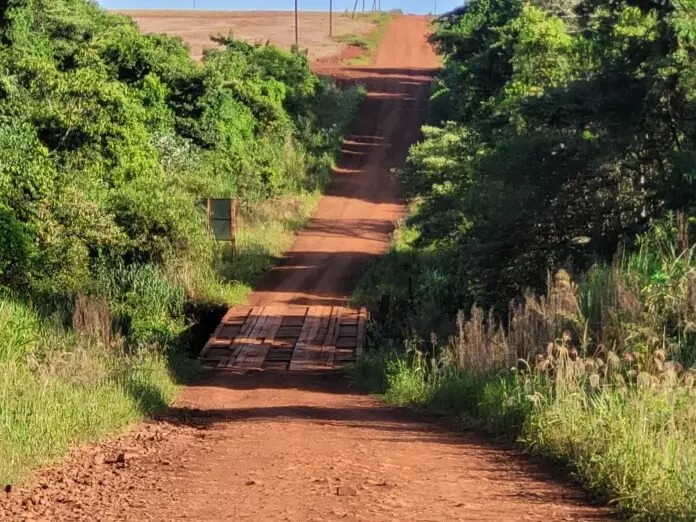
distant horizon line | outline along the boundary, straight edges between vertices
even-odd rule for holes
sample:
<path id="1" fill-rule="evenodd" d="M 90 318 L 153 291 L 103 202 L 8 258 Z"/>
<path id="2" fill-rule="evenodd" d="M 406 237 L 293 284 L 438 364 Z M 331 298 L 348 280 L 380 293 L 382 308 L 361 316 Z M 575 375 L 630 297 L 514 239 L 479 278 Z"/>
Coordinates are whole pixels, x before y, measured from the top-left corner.
<path id="1" fill-rule="evenodd" d="M 163 8 L 159 7 L 141 8 L 105 8 L 108 11 L 150 11 L 179 11 L 202 12 L 227 12 L 248 11 L 253 12 L 257 11 L 270 12 L 294 12 L 293 8 L 285 9 L 280 8 L 268 9 L 253 7 L 246 8 L 244 7 L 237 8 L 199 9 L 180 7 L 171 7 Z M 401 9 L 391 9 L 393 10 L 373 11 L 355 11 L 356 15 L 376 13 L 380 12 L 389 13 L 397 12 L 405 15 L 428 16 L 428 13 L 420 14 L 409 12 L 405 12 Z M 328 12 L 328 9 L 315 9 L 307 10 L 298 8 L 298 12 L 304 12 L 308 13 L 317 12 Z M 352 12 L 352 9 L 334 9 L 333 12 Z"/>

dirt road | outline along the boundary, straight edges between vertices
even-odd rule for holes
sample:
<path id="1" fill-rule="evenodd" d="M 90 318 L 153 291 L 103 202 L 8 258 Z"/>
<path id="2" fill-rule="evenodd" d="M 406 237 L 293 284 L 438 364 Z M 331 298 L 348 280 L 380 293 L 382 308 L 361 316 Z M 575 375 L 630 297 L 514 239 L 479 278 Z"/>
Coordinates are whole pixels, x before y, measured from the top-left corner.
<path id="1" fill-rule="evenodd" d="M 339 374 L 258 373 L 244 375 L 218 372 L 187 390 L 166 418 L 138 426 L 122 437 L 76 451 L 62 466 L 39 473 L 33 484 L 11 494 L 17 499 L 6 514 L 20 520 L 26 513 L 48 520 L 332 521 L 337 520 L 390 521 L 511 520 L 589 520 L 607 517 L 606 510 L 587 506 L 581 493 L 511 450 L 473 435 L 460 435 L 422 419 L 408 410 L 389 407 L 349 386 Z M 390 232 L 403 209 L 390 169 L 403 163 L 409 142 L 415 140 L 425 107 L 431 70 L 438 64 L 425 39 L 428 24 L 424 18 L 401 17 L 391 27 L 371 67 L 345 73 L 367 84 L 368 98 L 348 139 L 332 186 L 306 231 L 300 235 L 284 263 L 275 269 L 252 296 L 251 303 L 339 303 L 348 295 L 363 262 L 385 250 Z"/>
<path id="2" fill-rule="evenodd" d="M 332 183 L 309 225 L 297 238 L 285 260 L 275 267 L 250 297 L 249 302 L 253 305 L 276 303 L 319 305 L 341 304 L 351 292 L 362 267 L 370 258 L 384 252 L 394 228 L 404 209 L 392 170 L 402 166 L 410 145 L 418 139 L 420 126 L 424 118 L 431 80 L 439 61 L 427 41 L 427 21 L 423 18 L 401 17 L 392 25 L 376 54 L 371 67 L 322 70 L 318 73 L 329 74 L 365 85 L 368 95 L 352 128 L 345 140 Z"/>

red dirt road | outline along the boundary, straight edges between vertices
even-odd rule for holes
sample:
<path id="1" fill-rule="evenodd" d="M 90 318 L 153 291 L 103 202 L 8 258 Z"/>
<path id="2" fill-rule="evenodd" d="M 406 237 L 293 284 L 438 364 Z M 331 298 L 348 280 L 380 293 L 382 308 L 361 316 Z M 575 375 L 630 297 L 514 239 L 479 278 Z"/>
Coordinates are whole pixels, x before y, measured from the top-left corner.
<path id="1" fill-rule="evenodd" d="M 297 238 L 285 260 L 277 265 L 249 298 L 249 304 L 256 306 L 264 304 L 341 305 L 350 294 L 365 262 L 385 251 L 396 223 L 403 214 L 404 206 L 392 170 L 403 165 L 410 145 L 417 140 L 425 113 L 432 75 L 440 63 L 427 41 L 428 22 L 425 18 L 402 17 L 395 20 L 383 40 L 369 68 L 318 69 L 319 74 L 330 74 L 365 85 L 368 95 L 350 132 L 346 138 L 333 180 L 308 226 Z"/>
<path id="2" fill-rule="evenodd" d="M 325 521 L 588 520 L 607 518 L 607 510 L 588 506 L 580 492 L 512 450 L 470 434 L 457 434 L 407 410 L 390 407 L 349 387 L 341 375 L 262 372 L 244 375 L 220 372 L 187 389 L 166 418 L 140 425 L 121 437 L 78 450 L 60 466 L 38 473 L 33 482 L 0 500 L 0 518 L 59 520 Z M 425 18 L 401 17 L 392 24 L 371 68 L 353 69 L 348 74 L 365 82 L 370 92 L 346 145 L 335 180 L 306 231 L 300 235 L 284 263 L 273 271 L 251 298 L 251 303 L 339 303 L 349 294 L 363 262 L 385 250 L 394 222 L 403 212 L 398 189 L 388 170 L 403 163 L 408 145 L 417 137 L 428 93 L 429 72 L 438 62 L 424 39 L 428 28 Z"/>

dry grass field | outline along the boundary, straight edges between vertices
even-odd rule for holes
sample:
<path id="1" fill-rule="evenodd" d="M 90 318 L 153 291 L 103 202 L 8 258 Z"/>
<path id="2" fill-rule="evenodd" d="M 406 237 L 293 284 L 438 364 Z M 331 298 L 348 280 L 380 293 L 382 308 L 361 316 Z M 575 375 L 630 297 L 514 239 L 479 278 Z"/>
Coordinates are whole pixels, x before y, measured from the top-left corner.
<path id="1" fill-rule="evenodd" d="M 231 30 L 236 37 L 250 42 L 271 43 L 284 48 L 290 48 L 294 43 L 294 16 L 292 12 L 267 11 L 196 11 L 132 10 L 119 12 L 131 16 L 145 33 L 165 33 L 182 37 L 191 48 L 192 55 L 199 60 L 205 48 L 211 48 L 216 46 L 210 39 L 210 35 L 221 33 L 225 35 Z M 355 20 L 343 13 L 333 13 L 333 39 L 328 35 L 329 21 L 329 13 L 313 12 L 302 12 L 299 16 L 299 40 L 301 49 L 307 49 L 311 60 L 318 60 L 339 54 L 345 43 L 345 39 L 351 35 L 363 35 L 371 33 L 377 26 L 368 15 L 356 15 Z"/>

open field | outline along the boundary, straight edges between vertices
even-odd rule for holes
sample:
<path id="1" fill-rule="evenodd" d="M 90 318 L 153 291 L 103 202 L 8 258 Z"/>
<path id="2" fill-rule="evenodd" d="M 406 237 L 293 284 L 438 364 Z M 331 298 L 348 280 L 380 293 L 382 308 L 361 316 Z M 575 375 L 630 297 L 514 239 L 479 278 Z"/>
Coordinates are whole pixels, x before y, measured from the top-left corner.
<path id="1" fill-rule="evenodd" d="M 290 48 L 294 43 L 294 16 L 292 12 L 256 11 L 243 12 L 239 11 L 189 11 L 140 10 L 136 11 L 116 11 L 130 16 L 137 22 L 143 32 L 165 33 L 181 37 L 191 48 L 193 57 L 200 59 L 205 48 L 213 48 L 217 45 L 210 41 L 210 35 L 219 34 L 226 34 L 231 30 L 236 37 L 250 42 L 271 43 L 283 48 Z M 354 20 L 349 15 L 334 13 L 333 21 L 333 38 L 328 35 L 329 21 L 329 13 L 303 12 L 299 16 L 299 35 L 300 47 L 307 50 L 312 61 L 338 55 L 345 45 L 345 38 L 351 35 L 360 35 L 369 34 L 376 26 L 369 15 L 356 15 Z"/>

